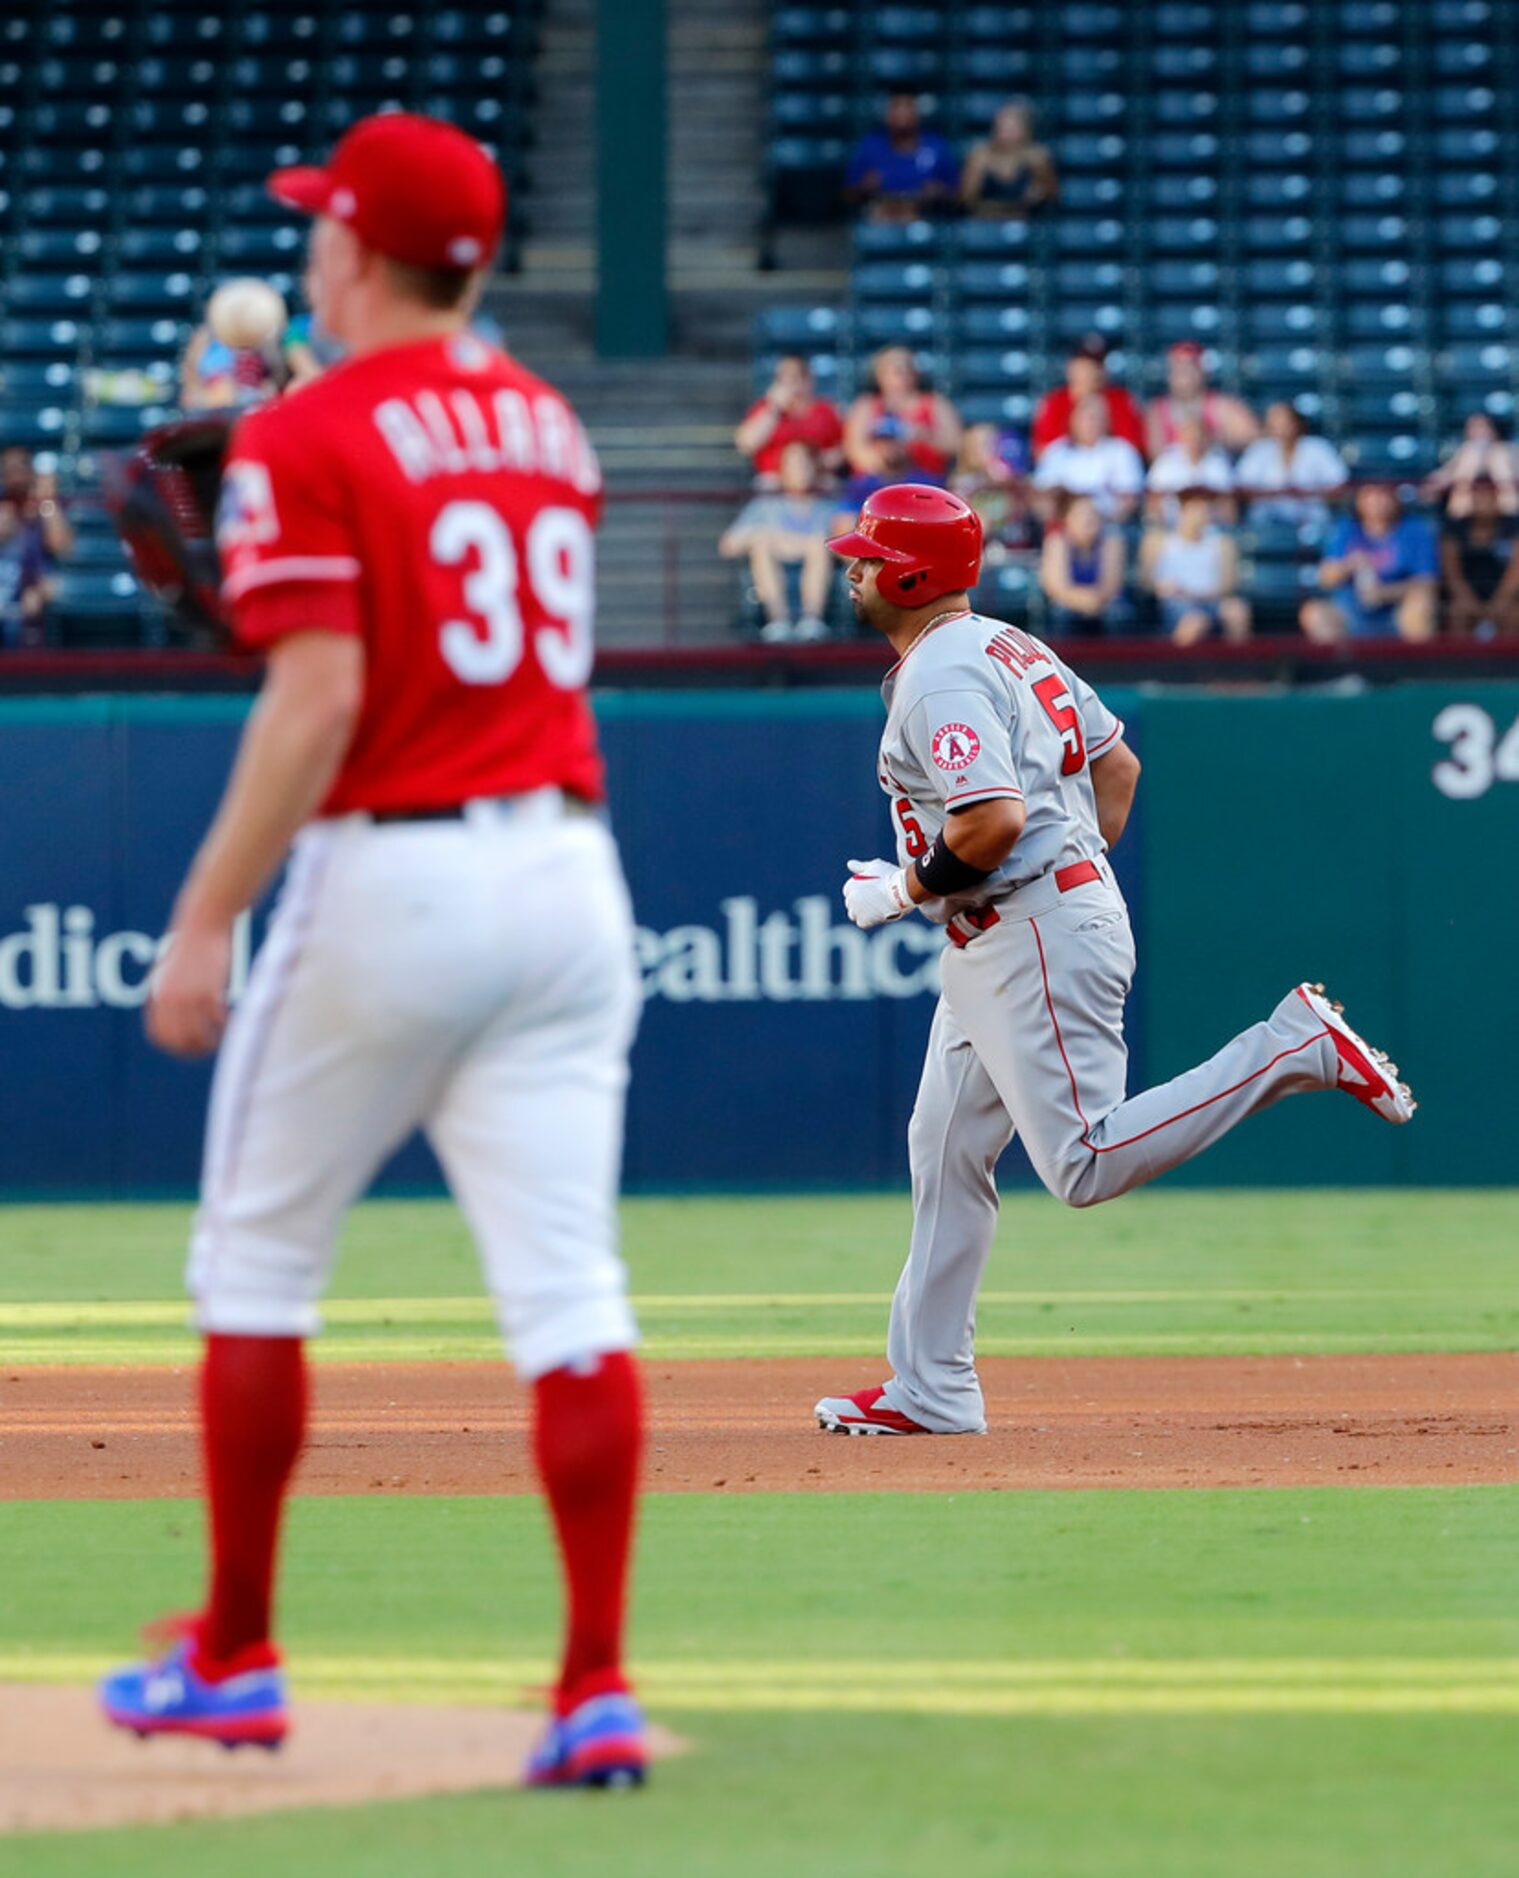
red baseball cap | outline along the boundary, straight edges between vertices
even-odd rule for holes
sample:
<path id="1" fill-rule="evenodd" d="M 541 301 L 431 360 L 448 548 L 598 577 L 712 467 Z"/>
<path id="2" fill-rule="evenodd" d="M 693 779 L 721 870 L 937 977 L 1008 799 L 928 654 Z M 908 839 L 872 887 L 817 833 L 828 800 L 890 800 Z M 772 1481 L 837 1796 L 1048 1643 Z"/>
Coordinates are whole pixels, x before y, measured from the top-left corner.
<path id="1" fill-rule="evenodd" d="M 1204 355 L 1204 347 L 1199 341 L 1189 339 L 1176 342 L 1169 347 L 1167 353 L 1167 357 L 1189 357 L 1200 361 Z"/>
<path id="2" fill-rule="evenodd" d="M 420 266 L 470 268 L 483 264 L 498 245 L 505 227 L 506 189 L 499 169 L 484 147 L 457 127 L 427 116 L 396 112 L 367 117 L 350 128 L 336 145 L 326 166 L 277 169 L 268 179 L 268 191 L 276 200 L 310 213 L 328 215 L 349 224 L 367 246 L 396 260 Z"/>

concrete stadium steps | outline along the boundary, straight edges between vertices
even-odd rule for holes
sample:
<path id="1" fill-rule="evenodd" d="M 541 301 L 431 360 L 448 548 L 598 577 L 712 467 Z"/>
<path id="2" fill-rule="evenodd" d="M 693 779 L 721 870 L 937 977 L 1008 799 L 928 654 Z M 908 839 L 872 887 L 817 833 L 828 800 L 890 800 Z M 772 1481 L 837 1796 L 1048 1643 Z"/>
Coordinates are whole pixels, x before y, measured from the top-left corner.
<path id="1" fill-rule="evenodd" d="M 563 390 L 585 422 L 605 469 L 609 499 L 598 541 L 598 639 L 603 645 L 692 644 L 728 638 L 737 612 L 739 574 L 716 555 L 716 540 L 744 498 L 748 468 L 733 449 L 731 432 L 752 399 L 753 315 L 767 304 L 844 298 L 848 277 L 835 244 L 800 253 L 804 271 L 760 272 L 769 7 L 765 0 L 668 0 L 670 358 L 652 361 L 600 361 L 595 358 L 595 0 L 547 0 L 542 21 L 529 195 L 530 225 L 516 274 L 495 284 L 490 303 L 514 354 Z"/>
<path id="2" fill-rule="evenodd" d="M 763 0 L 668 0 L 669 233 L 678 267 L 684 249 L 688 266 L 753 268 L 763 205 L 762 165 L 768 10 Z M 593 253 L 595 236 L 594 137 L 595 0 L 548 0 L 541 29 L 534 148 L 530 156 L 531 234 L 522 262 L 529 274 L 569 252 Z"/>

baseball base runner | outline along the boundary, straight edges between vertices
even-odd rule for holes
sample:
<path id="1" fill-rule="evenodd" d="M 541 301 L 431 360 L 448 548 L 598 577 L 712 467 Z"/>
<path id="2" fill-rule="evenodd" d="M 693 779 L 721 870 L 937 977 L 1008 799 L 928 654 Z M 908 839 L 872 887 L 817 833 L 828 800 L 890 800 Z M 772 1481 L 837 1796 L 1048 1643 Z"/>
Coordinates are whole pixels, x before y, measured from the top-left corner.
<path id="1" fill-rule="evenodd" d="M 552 1718 L 525 1775 L 530 1785 L 636 1785 L 644 1779 L 646 1731 L 621 1667 L 623 1613 L 643 1425 L 634 1327 L 615 1230 L 627 1060 L 638 1002 L 628 895 L 602 808 L 602 766 L 585 688 L 592 667 L 593 531 L 600 509 L 600 471 L 580 423 L 558 392 L 467 332 L 469 313 L 504 224 L 504 185 L 488 153 L 457 129 L 427 118 L 391 113 L 355 125 L 324 168 L 276 172 L 271 193 L 315 216 L 307 284 L 316 314 L 350 352 L 344 364 L 241 420 L 231 440 L 218 529 L 226 602 L 241 640 L 269 651 L 268 671 L 220 810 L 181 891 L 147 1014 L 153 1040 L 180 1055 L 220 1048 L 188 1276 L 206 1346 L 200 1389 L 212 1550 L 208 1599 L 162 1657 L 107 1677 L 101 1695 L 108 1719 L 125 1729 L 276 1746 L 287 1730 L 286 1692 L 270 1612 L 281 1509 L 306 1426 L 305 1339 L 314 1334 L 343 1216 L 402 1138 L 423 1127 L 469 1220 L 506 1340 L 534 1395 L 534 1450 L 557 1530 L 570 1611 Z M 231 927 L 294 839 L 293 861 L 245 996 L 228 1024 L 224 1004 Z"/>
<path id="2" fill-rule="evenodd" d="M 850 919 L 866 929 L 918 910 L 947 929 L 942 985 L 909 1134 L 914 1221 L 910 1251 L 895 1294 L 887 1339 L 892 1375 L 883 1386 L 817 1403 L 822 1428 L 852 1434 L 981 1433 L 986 1422 L 974 1360 L 974 1308 L 997 1219 L 996 1161 L 1017 1132 L 1042 1183 L 1064 1203 L 1084 1207 L 1117 1197 L 1197 1155 L 1247 1116 L 1292 1093 L 1342 1088 L 1391 1123 L 1408 1122 L 1416 1105 L 1393 1065 L 1352 1030 L 1319 985 L 1297 985 L 1269 1015 L 1195 1069 L 1144 1093 L 1127 1097 L 1123 1009 L 1136 963 L 1129 915 L 1106 855 L 1122 834 L 1140 771 L 1118 721 L 1092 688 L 1034 636 L 969 609 L 982 553 L 980 520 L 957 496 L 921 485 L 900 485 L 870 496 L 855 531 L 836 539 L 857 613 L 890 641 L 899 658 L 882 687 L 888 711 L 878 766 L 897 832 L 897 860 L 852 861 L 843 894 Z"/>

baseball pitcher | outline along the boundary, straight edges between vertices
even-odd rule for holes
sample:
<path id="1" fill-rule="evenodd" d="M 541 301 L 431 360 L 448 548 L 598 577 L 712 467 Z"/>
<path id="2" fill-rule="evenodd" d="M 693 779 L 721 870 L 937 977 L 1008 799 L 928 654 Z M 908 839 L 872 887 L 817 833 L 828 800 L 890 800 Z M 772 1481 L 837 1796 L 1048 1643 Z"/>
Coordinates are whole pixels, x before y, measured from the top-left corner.
<path id="1" fill-rule="evenodd" d="M 1115 1197 L 1192 1158 L 1250 1114 L 1293 1092 L 1343 1088 L 1390 1123 L 1407 1123 L 1416 1107 L 1395 1066 L 1355 1034 L 1319 986 L 1297 985 L 1270 1015 L 1193 1071 L 1129 1098 L 1122 1016 L 1136 961 L 1128 913 L 1106 856 L 1125 827 L 1140 771 L 1119 722 L 1090 687 L 1034 636 L 971 610 L 967 594 L 979 577 L 982 540 L 978 516 L 952 493 L 906 484 L 870 496 L 854 531 L 836 539 L 857 613 L 888 640 L 899 658 L 882 687 L 888 714 L 878 765 L 896 828 L 897 860 L 852 861 L 843 896 L 850 919 L 866 929 L 918 910 L 947 930 L 941 989 L 909 1135 L 914 1221 L 910 1252 L 894 1298 L 887 1345 L 893 1376 L 882 1386 L 817 1403 L 822 1428 L 851 1434 L 984 1433 L 986 1420 L 974 1359 L 974 1305 L 997 1221 L 996 1162 L 1016 1131 L 1045 1187 L 1067 1204 L 1086 1207 Z"/>
<path id="2" fill-rule="evenodd" d="M 643 1417 L 615 1214 L 627 1065 L 638 1000 L 627 892 L 602 809 L 602 767 L 585 689 L 592 665 L 593 545 L 601 476 L 580 422 L 554 389 L 467 332 L 468 316 L 505 222 L 504 184 L 488 153 L 456 128 L 399 113 L 361 121 L 322 168 L 277 171 L 271 193 L 314 216 L 307 289 L 317 318 L 349 348 L 346 362 L 238 423 L 230 444 L 218 525 L 223 598 L 238 637 L 269 660 L 222 805 L 181 890 L 146 1016 L 152 1039 L 176 1055 L 219 1050 L 188 1274 L 205 1345 L 201 1394 L 212 1556 L 207 1600 L 162 1658 L 107 1677 L 101 1695 L 109 1720 L 142 1735 L 171 1732 L 276 1746 L 287 1730 L 286 1693 L 270 1617 L 280 1510 L 306 1427 L 305 1339 L 315 1334 L 341 1219 L 394 1147 L 418 1125 L 426 1130 L 474 1234 L 505 1338 L 534 1393 L 536 1457 L 557 1528 L 570 1612 L 553 1716 L 526 1773 L 531 1785 L 636 1785 L 645 1773 L 645 1727 L 621 1669 L 622 1624 Z M 286 884 L 245 995 L 229 1022 L 224 1003 L 232 925 L 294 843 Z"/>

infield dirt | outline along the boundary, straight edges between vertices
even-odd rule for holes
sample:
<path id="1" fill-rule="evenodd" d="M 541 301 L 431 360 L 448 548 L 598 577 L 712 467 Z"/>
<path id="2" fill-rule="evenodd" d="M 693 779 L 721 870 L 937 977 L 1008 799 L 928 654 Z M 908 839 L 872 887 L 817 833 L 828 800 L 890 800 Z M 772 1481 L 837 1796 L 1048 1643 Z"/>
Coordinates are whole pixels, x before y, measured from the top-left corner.
<path id="1" fill-rule="evenodd" d="M 647 1370 L 652 1423 L 645 1485 L 652 1491 L 940 1490 L 1348 1485 L 1445 1485 L 1519 1481 L 1519 1354 L 1460 1353 L 1237 1358 L 991 1358 L 980 1364 L 992 1433 L 980 1439 L 845 1438 L 821 1434 L 810 1413 L 818 1395 L 851 1391 L 881 1380 L 879 1361 L 790 1359 L 655 1364 Z M 313 1430 L 297 1485 L 306 1494 L 484 1494 L 532 1492 L 527 1396 L 503 1364 L 317 1365 Z M 0 1374 L 0 1499 L 191 1496 L 200 1485 L 189 1370 L 39 1366 Z"/>

